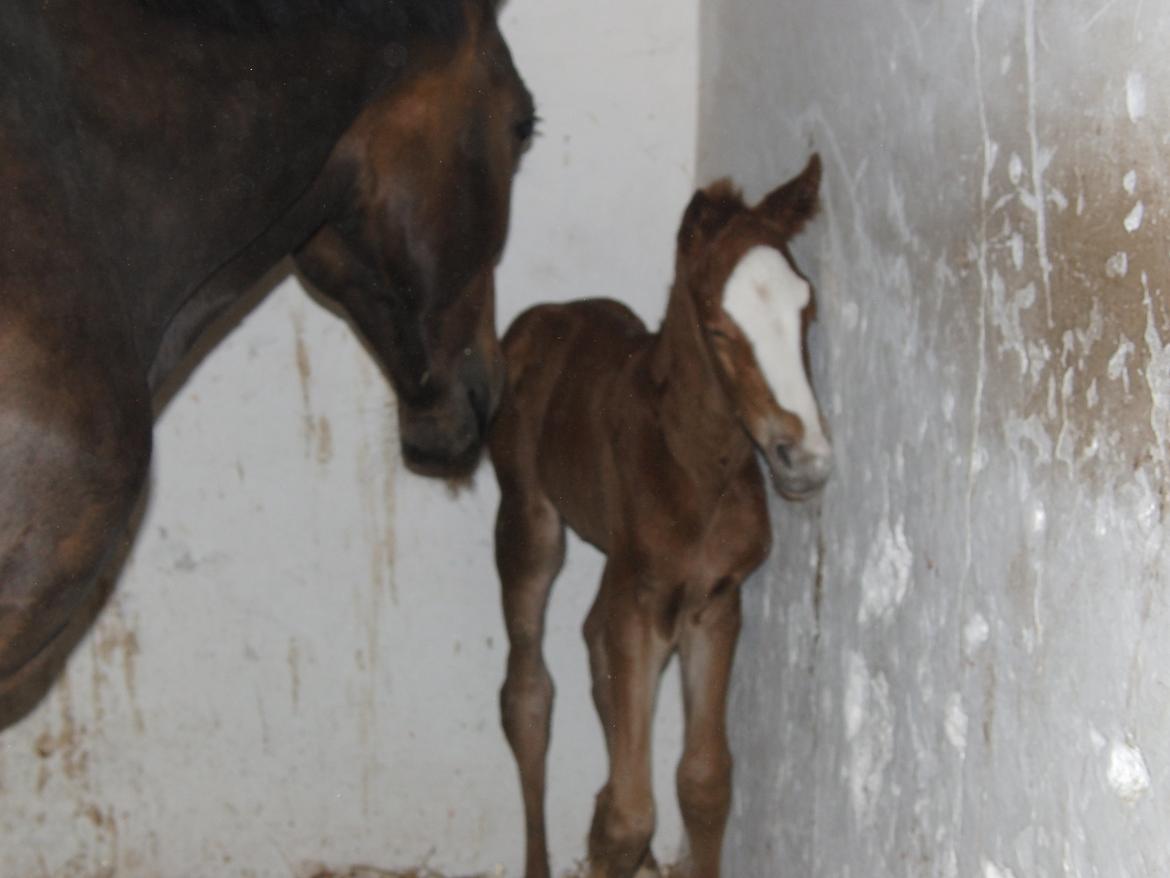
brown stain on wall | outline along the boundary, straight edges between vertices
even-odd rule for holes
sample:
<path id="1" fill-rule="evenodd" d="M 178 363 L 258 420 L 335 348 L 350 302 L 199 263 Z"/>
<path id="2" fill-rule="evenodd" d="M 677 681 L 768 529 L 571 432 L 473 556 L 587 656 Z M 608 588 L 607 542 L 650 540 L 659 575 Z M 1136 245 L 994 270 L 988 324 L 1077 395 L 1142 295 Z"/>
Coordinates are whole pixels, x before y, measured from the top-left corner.
<path id="1" fill-rule="evenodd" d="M 391 419 L 388 411 L 384 421 L 384 433 L 382 439 L 382 457 L 385 476 L 382 485 L 382 506 L 385 517 L 380 536 L 383 559 L 386 566 L 385 576 L 391 602 L 394 606 L 398 606 L 398 598 L 395 573 L 396 549 L 396 494 L 397 476 L 399 463 L 397 453 L 399 439 L 397 421 Z"/>
<path id="2" fill-rule="evenodd" d="M 357 708 L 357 720 L 362 751 L 368 761 L 362 777 L 362 810 L 368 814 L 374 798 L 379 760 L 378 705 L 385 683 L 381 670 L 382 638 L 382 618 L 387 598 L 393 606 L 398 603 L 395 581 L 396 536 L 395 532 L 397 457 L 398 434 L 392 407 L 386 407 L 380 427 L 373 437 L 362 436 L 357 451 L 357 475 L 362 507 L 362 543 L 369 553 L 370 574 L 367 582 L 355 582 L 352 594 L 353 605 L 365 630 L 364 640 L 354 652 L 355 663 L 363 676 Z M 383 385 L 369 390 L 381 401 L 387 391 Z"/>
<path id="3" fill-rule="evenodd" d="M 316 461 L 323 466 L 329 464 L 333 457 L 333 444 L 331 423 L 326 416 L 322 415 L 318 418 L 315 432 L 317 441 L 316 446 Z"/>
<path id="4" fill-rule="evenodd" d="M 304 318 L 300 311 L 293 311 L 291 317 L 294 329 L 294 358 L 298 379 L 303 409 L 302 420 L 302 430 L 306 446 L 306 455 L 312 455 L 320 465 L 325 466 L 332 461 L 334 450 L 332 426 L 327 416 L 315 414 L 312 404 L 311 386 L 313 371 L 309 348 L 304 333 Z"/>
<path id="5" fill-rule="evenodd" d="M 290 639 L 287 656 L 291 685 L 291 701 L 294 712 L 299 708 L 301 683 L 300 670 L 300 647 L 297 639 Z"/>
<path id="6" fill-rule="evenodd" d="M 145 723 L 138 699 L 137 678 L 137 660 L 141 650 L 135 627 L 128 623 L 121 603 L 115 598 L 102 617 L 94 634 L 94 664 L 109 668 L 117 667 L 120 671 L 132 713 L 135 731 L 141 734 L 145 732 Z M 99 672 L 95 670 L 95 680 L 99 680 Z M 100 674 L 100 679 L 105 679 L 105 674 Z M 95 692 L 95 703 L 99 699 Z"/>
<path id="7" fill-rule="evenodd" d="M 69 675 L 65 673 L 53 691 L 53 700 L 57 708 L 56 722 L 50 721 L 35 740 L 33 750 L 39 761 L 36 789 L 39 794 L 44 792 L 53 778 L 55 769 L 63 780 L 83 790 L 87 790 L 89 786 L 88 769 L 88 752 L 82 747 L 88 730 L 78 724 L 75 718 L 72 687 Z"/>
<path id="8" fill-rule="evenodd" d="M 309 406 L 310 390 L 310 384 L 312 373 L 312 367 L 308 348 L 304 335 L 304 320 L 299 311 L 293 311 L 292 316 L 295 338 L 295 363 L 298 375 L 303 402 L 307 410 Z"/>
<path id="9" fill-rule="evenodd" d="M 312 409 L 311 396 L 312 367 L 309 349 L 304 334 L 304 316 L 299 310 L 293 310 L 291 315 L 294 331 L 294 360 L 298 378 L 303 408 L 302 423 L 302 430 L 306 445 L 306 455 L 311 454 L 316 442 L 318 423 Z"/>
<path id="10" fill-rule="evenodd" d="M 117 878 L 121 862 L 121 849 L 118 824 L 113 806 L 102 807 L 92 802 L 78 805 L 78 817 L 87 820 L 92 826 L 95 837 L 95 846 L 104 852 L 93 851 L 89 856 L 89 860 L 104 864 L 96 867 L 89 866 L 84 873 L 85 878 Z"/>

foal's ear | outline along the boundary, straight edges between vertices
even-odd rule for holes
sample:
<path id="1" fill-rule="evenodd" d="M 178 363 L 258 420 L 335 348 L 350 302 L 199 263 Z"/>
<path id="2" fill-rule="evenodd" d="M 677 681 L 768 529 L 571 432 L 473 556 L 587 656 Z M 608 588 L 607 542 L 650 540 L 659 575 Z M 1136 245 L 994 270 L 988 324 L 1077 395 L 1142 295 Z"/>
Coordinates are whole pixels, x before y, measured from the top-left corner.
<path id="1" fill-rule="evenodd" d="M 743 209 L 743 203 L 739 193 L 727 179 L 722 179 L 704 188 L 696 191 L 684 212 L 678 233 L 678 249 L 685 252 L 694 241 L 708 239 L 714 235 L 739 210 Z"/>
<path id="2" fill-rule="evenodd" d="M 814 153 L 802 172 L 767 195 L 755 210 L 782 227 L 788 236 L 795 236 L 816 212 L 822 172 L 822 166 L 819 154 Z"/>

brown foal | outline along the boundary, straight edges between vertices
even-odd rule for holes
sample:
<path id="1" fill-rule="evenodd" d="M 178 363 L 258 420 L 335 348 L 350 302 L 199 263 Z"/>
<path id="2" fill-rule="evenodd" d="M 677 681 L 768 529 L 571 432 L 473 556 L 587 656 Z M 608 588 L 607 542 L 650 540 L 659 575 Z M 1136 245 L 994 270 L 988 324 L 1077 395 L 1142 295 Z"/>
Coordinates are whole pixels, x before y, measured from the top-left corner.
<path id="1" fill-rule="evenodd" d="M 489 444 L 501 492 L 495 547 L 510 650 L 501 700 L 503 727 L 518 763 L 526 818 L 526 878 L 549 876 L 543 807 L 553 685 L 541 651 L 547 598 L 563 562 L 566 524 L 608 556 L 598 596 L 585 622 L 595 701 L 606 737 L 610 776 L 598 795 L 589 840 L 590 874 L 594 878 L 625 878 L 653 862 L 649 851 L 655 821 L 650 760 L 652 713 L 660 674 L 674 649 L 680 654 L 685 710 L 685 744 L 675 781 L 689 843 L 691 875 L 718 876 L 722 840 L 730 805 L 731 760 L 725 726 L 726 693 L 740 621 L 739 585 L 769 554 L 770 530 L 764 485 L 753 451 L 762 452 L 779 492 L 792 500 L 807 497 L 824 485 L 832 458 L 806 372 L 803 332 L 812 313 L 809 284 L 794 268 L 786 244 L 815 212 L 821 169 L 815 154 L 803 172 L 750 209 L 726 181 L 697 192 L 685 212 L 678 235 L 675 278 L 661 330 L 651 335 L 630 309 L 609 299 L 537 306 L 516 319 L 503 341 L 509 379 Z"/>

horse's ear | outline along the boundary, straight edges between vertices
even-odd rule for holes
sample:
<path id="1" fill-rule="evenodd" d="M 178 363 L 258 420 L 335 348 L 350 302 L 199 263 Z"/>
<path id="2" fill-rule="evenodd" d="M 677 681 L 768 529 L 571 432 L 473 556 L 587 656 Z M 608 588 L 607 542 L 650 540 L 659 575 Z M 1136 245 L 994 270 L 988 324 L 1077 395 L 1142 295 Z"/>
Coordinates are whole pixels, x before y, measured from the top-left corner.
<path id="1" fill-rule="evenodd" d="M 679 227 L 677 244 L 680 252 L 685 252 L 697 240 L 709 239 L 733 216 L 737 209 L 742 209 L 743 204 L 738 192 L 727 179 L 723 179 L 696 191 L 686 209 Z"/>
<path id="2" fill-rule="evenodd" d="M 755 210 L 783 228 L 787 236 L 795 236 L 816 213 L 818 202 L 818 196 L 822 174 L 822 166 L 819 154 L 814 153 L 810 158 L 804 170 L 791 180 L 783 184 L 765 197 Z"/>

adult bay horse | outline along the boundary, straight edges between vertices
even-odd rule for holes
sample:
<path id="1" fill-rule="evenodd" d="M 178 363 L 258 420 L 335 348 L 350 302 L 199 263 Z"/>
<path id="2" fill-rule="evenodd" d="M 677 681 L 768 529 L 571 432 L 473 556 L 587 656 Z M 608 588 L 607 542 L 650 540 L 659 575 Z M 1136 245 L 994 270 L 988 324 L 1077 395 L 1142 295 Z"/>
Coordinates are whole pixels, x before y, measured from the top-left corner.
<path id="1" fill-rule="evenodd" d="M 503 340 L 509 378 L 489 445 L 502 496 L 496 526 L 496 550 L 510 650 L 501 700 L 503 726 L 519 767 L 527 830 L 525 878 L 548 878 L 543 801 L 553 688 L 541 647 L 548 594 L 563 562 L 566 525 L 608 556 L 599 592 L 585 624 L 595 699 L 607 742 L 609 777 L 597 798 L 589 844 L 590 878 L 631 878 L 647 862 L 654 823 L 650 753 L 652 715 L 659 677 L 670 654 L 679 651 L 684 691 L 685 741 L 675 781 L 690 848 L 689 876 L 718 878 L 723 833 L 729 810 L 731 760 L 725 728 L 726 693 L 740 621 L 739 586 L 767 557 L 771 538 L 764 486 L 753 450 L 762 452 L 778 492 L 791 499 L 807 498 L 823 485 L 831 469 L 831 451 L 806 373 L 802 333 L 812 313 L 809 284 L 795 269 L 786 245 L 814 213 L 822 170 L 816 155 L 803 172 L 751 208 L 724 182 L 696 193 L 684 215 L 678 236 L 675 278 L 662 327 L 652 335 L 624 305 L 606 299 L 538 306 L 517 317 Z"/>
<path id="2" fill-rule="evenodd" d="M 385 368 L 398 395 L 404 458 L 426 474 L 458 474 L 475 462 L 503 375 L 494 328 L 493 270 L 506 234 L 512 178 L 533 127 L 533 105 L 497 29 L 490 0 L 6 0 L 0 14 L 0 728 L 16 719 L 39 694 L 96 575 L 125 532 L 151 457 L 152 396 L 204 328 L 264 272 L 290 251 L 315 286 L 342 306 Z"/>

